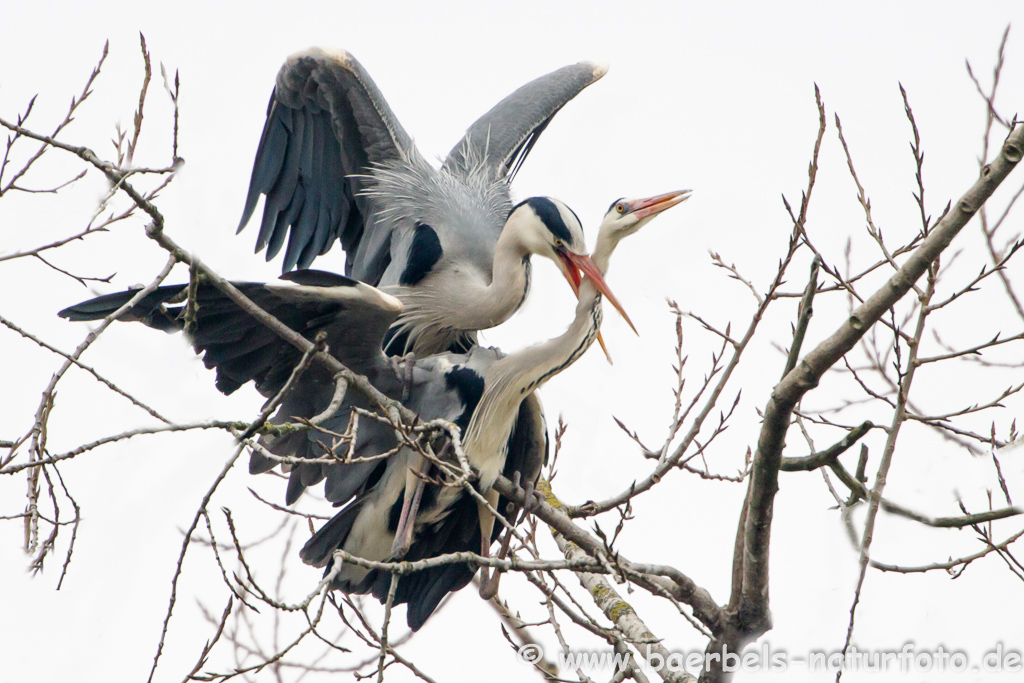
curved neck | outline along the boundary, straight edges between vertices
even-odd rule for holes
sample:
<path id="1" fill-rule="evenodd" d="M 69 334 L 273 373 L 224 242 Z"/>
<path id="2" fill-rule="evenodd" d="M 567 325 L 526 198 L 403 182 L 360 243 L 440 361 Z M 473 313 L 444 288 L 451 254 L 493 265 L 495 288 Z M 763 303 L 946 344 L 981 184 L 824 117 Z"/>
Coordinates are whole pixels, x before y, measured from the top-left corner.
<path id="1" fill-rule="evenodd" d="M 606 275 L 609 267 L 610 257 L 621 239 L 621 237 L 614 235 L 611 231 L 601 230 L 598 235 L 594 249 L 591 255 L 593 261 L 603 275 Z"/>
<path id="2" fill-rule="evenodd" d="M 506 226 L 499 237 L 495 248 L 491 282 L 483 289 L 479 304 L 489 324 L 478 328 L 483 329 L 500 324 L 513 314 L 523 303 L 528 293 L 530 285 L 530 253 L 521 240 L 517 239 L 515 232 Z"/>
<path id="3" fill-rule="evenodd" d="M 457 335 L 473 335 L 476 331 L 492 328 L 507 320 L 524 302 L 530 288 L 530 268 L 529 253 L 521 241 L 503 231 L 495 247 L 490 272 L 468 265 L 446 271 L 450 280 L 443 289 L 426 280 L 418 287 L 403 289 L 400 297 L 405 307 L 399 326 L 410 330 L 410 337 L 418 340 L 411 349 L 418 354 L 432 354 L 449 347 Z"/>
<path id="4" fill-rule="evenodd" d="M 579 298 L 574 319 L 567 330 L 562 335 L 511 354 L 495 364 L 504 366 L 497 372 L 510 377 L 507 381 L 510 386 L 505 390 L 515 395 L 524 395 L 532 391 L 576 361 L 595 340 L 602 321 L 601 296 L 590 280 L 585 277 L 580 285 Z"/>
<path id="5" fill-rule="evenodd" d="M 464 447 L 471 464 L 480 471 L 480 489 L 485 490 L 491 486 L 503 467 L 508 439 L 514 426 L 520 403 L 538 387 L 573 363 L 590 347 L 597 335 L 602 321 L 601 295 L 586 277 L 580 284 L 580 297 L 574 319 L 565 334 L 506 356 L 493 364 L 485 374 L 485 388 L 464 436 Z"/>

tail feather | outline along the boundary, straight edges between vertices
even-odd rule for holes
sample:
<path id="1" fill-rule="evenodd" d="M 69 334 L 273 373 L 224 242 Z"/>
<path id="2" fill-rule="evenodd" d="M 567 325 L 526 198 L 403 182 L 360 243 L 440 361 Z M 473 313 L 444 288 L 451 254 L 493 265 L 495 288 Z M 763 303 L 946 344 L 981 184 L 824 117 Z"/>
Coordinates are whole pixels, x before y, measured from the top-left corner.
<path id="1" fill-rule="evenodd" d="M 441 568 L 435 568 L 442 571 L 431 572 L 437 574 L 431 578 L 425 590 L 416 591 L 408 602 L 407 615 L 407 624 L 412 631 L 418 631 L 432 614 L 447 594 L 463 589 L 471 580 L 477 570 L 466 564 L 454 564 Z"/>
<path id="2" fill-rule="evenodd" d="M 365 499 L 360 497 L 343 509 L 316 532 L 303 547 L 300 552 L 300 557 L 305 563 L 313 566 L 322 567 L 328 566 L 332 559 L 333 550 L 343 547 L 351 530 Z"/>
<path id="3" fill-rule="evenodd" d="M 469 583 L 476 572 L 476 567 L 465 563 L 455 563 L 415 572 L 400 578 L 396 591 L 394 604 L 408 604 L 406 619 L 409 627 L 414 631 L 418 630 L 432 614 L 446 595 L 461 589 Z M 470 496 L 462 496 L 457 500 L 448 516 L 435 526 L 421 532 L 403 559 L 412 561 L 460 551 L 479 552 L 481 545 L 476 503 Z M 386 601 L 390 585 L 390 573 L 379 572 L 372 578 L 371 593 L 382 602 Z"/>

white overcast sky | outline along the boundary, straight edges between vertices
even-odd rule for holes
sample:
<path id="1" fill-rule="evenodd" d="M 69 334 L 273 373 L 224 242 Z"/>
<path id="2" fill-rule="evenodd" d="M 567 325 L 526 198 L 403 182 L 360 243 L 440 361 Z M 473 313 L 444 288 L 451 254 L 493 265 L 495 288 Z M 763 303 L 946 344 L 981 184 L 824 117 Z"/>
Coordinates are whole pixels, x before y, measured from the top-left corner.
<path id="1" fill-rule="evenodd" d="M 710 265 L 710 248 L 766 289 L 791 228 L 779 195 L 798 206 L 817 125 L 813 85 L 819 85 L 830 117 L 809 228 L 837 259 L 849 234 L 863 239 L 863 219 L 831 121 L 838 112 L 880 225 L 895 235 L 915 228 L 913 169 L 898 82 L 906 88 L 923 136 L 929 209 L 936 214 L 976 178 L 984 109 L 965 71 L 967 58 L 987 84 L 1002 31 L 1013 21 L 1000 103 L 1011 116 L 1024 100 L 1024 6 L 1019 2 L 694 3 L 690 2 L 423 2 L 237 3 L 7 2 L 0 11 L 0 116 L 11 120 L 39 92 L 31 124 L 45 131 L 55 125 L 109 39 L 111 53 L 90 102 L 62 138 L 110 157 L 115 121 L 130 126 L 141 79 L 138 33 L 144 32 L 154 61 L 181 76 L 180 153 L 187 165 L 159 200 L 171 236 L 231 279 L 271 279 L 280 267 L 252 255 L 255 228 L 234 236 L 274 76 L 286 55 L 312 45 L 346 48 L 362 62 L 426 157 L 443 157 L 473 120 L 514 89 L 537 76 L 584 59 L 608 62 L 610 72 L 557 115 L 516 180 L 514 196 L 551 195 L 572 205 L 591 233 L 611 200 L 692 187 L 694 199 L 662 216 L 620 250 L 608 281 L 642 332 L 639 340 L 609 313 L 605 331 L 615 366 L 594 351 L 543 390 L 550 423 L 561 413 L 570 425 L 556 488 L 571 503 L 610 496 L 648 470 L 611 420 L 613 414 L 658 445 L 671 410 L 673 323 L 664 301 L 743 326 L 752 300 L 747 290 Z M 182 530 L 232 447 L 222 435 L 187 435 L 168 440 L 137 439 L 65 465 L 61 470 L 84 512 L 66 585 L 54 591 L 68 534 L 41 576 L 25 574 L 20 521 L 0 524 L 0 682 L 145 680 L 153 657 Z M 789 475 L 776 502 L 771 590 L 775 627 L 763 640 L 793 653 L 842 647 L 857 562 L 818 475 Z M 1022 648 L 1022 585 L 993 559 L 953 582 L 940 573 L 914 577 L 868 575 L 855 638 L 866 647 L 943 646 L 979 655 L 1000 641 Z M 634 561 L 675 564 L 725 602 L 741 487 L 675 477 L 640 501 L 622 549 Z M 111 330 L 84 359 L 177 418 L 251 417 L 260 400 L 249 388 L 226 400 L 181 340 L 131 325 Z M 534 675 L 516 664 L 490 611 L 470 589 L 462 593 L 402 651 L 440 680 L 520 680 Z M 93 294 L 32 260 L 0 263 L 0 314 L 66 350 L 78 345 L 87 328 L 56 319 L 55 312 Z M 81 229 L 102 190 L 94 180 L 72 186 L 60 206 L 38 196 L 0 200 L 0 254 L 36 246 Z M 935 515 L 955 514 L 954 486 L 979 505 L 986 480 L 945 444 L 927 458 L 894 467 L 892 494 Z M 150 280 L 166 259 L 135 222 L 55 258 L 62 267 L 87 275 L 118 275 L 100 294 Z M 25 432 L 57 359 L 0 327 L 0 440 Z M 53 450 L 148 422 L 144 415 L 80 376 L 69 376 L 54 413 Z M 196 615 L 197 596 L 218 612 L 227 598 L 204 554 L 186 560 L 186 579 L 158 681 L 181 680 L 210 632 Z M 757 416 L 783 363 L 769 342 L 786 343 L 792 307 L 779 311 L 759 351 L 767 366 L 746 371 L 736 425 L 724 438 L 711 468 L 733 473 L 756 438 Z M 537 265 L 533 296 L 522 314 L 484 339 L 508 350 L 561 332 L 572 313 L 571 297 L 549 264 Z M 924 564 L 976 546 L 951 544 L 952 532 L 919 541 L 913 528 L 883 516 L 875 551 L 888 560 Z M 137 160 L 151 167 L 168 162 L 168 107 L 156 72 Z M 634 593 L 630 598 L 671 650 L 704 646 L 665 606 Z M 247 486 L 256 486 L 240 465 L 223 485 L 211 508 L 250 506 Z M 713 342 L 687 321 L 690 387 L 701 381 Z M 52 150 L 26 186 L 40 187 L 69 178 L 67 161 Z M 19 511 L 26 484 L 20 475 L 0 482 L 1 515 Z M 320 576 L 294 560 L 295 600 Z M 818 311 L 822 323 L 809 343 L 822 339 L 844 311 Z M 259 490 L 282 500 L 281 484 L 266 479 Z M 316 267 L 342 269 L 337 249 Z M 790 278 L 797 289 L 806 271 L 803 261 Z M 866 674 L 843 680 L 905 680 Z"/>

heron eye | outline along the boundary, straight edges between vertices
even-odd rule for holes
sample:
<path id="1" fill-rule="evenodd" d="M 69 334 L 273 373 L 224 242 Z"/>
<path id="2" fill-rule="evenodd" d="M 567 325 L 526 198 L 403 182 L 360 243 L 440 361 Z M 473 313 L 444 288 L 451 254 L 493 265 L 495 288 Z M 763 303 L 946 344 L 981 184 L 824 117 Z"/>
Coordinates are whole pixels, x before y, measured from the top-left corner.
<path id="1" fill-rule="evenodd" d="M 561 238 L 557 238 L 554 240 L 554 244 L 556 248 L 561 248 L 564 246 L 564 242 Z"/>
<path id="2" fill-rule="evenodd" d="M 626 212 L 626 205 L 622 203 L 618 203 L 617 205 L 616 203 L 615 209 L 617 213 L 622 214 Z"/>

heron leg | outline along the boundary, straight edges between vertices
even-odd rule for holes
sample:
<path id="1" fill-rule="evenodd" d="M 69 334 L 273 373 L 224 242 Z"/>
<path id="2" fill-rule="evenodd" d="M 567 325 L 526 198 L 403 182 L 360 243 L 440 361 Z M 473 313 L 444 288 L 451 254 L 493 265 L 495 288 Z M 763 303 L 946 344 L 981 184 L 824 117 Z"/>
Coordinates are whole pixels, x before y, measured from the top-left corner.
<path id="1" fill-rule="evenodd" d="M 484 573 L 481 578 L 480 591 L 481 598 L 488 600 L 492 598 L 497 594 L 500 578 L 503 572 L 500 568 L 495 568 L 494 572 L 489 577 Z M 497 557 L 504 560 L 508 553 L 513 535 L 511 529 L 506 529 L 503 534 Z"/>
<path id="2" fill-rule="evenodd" d="M 513 484 L 517 489 L 522 491 L 523 499 L 522 506 L 509 502 L 509 512 L 507 519 L 513 527 L 525 521 L 528 515 L 538 508 L 540 503 L 543 499 L 541 492 L 536 489 L 533 481 L 527 480 L 524 485 L 520 486 L 521 472 L 515 472 L 513 478 Z M 522 511 L 522 517 L 518 516 L 520 511 Z"/>
<path id="3" fill-rule="evenodd" d="M 416 359 L 414 352 L 410 352 L 403 357 L 405 373 L 405 384 L 404 384 L 402 400 L 404 402 L 409 398 L 411 391 L 413 380 L 413 376 L 414 362 Z"/>
<path id="4" fill-rule="evenodd" d="M 477 502 L 479 523 L 481 535 L 481 555 L 484 557 L 490 557 L 490 552 L 491 538 L 495 521 L 495 517 L 490 511 L 479 499 Z M 493 509 L 498 505 L 499 494 L 492 489 L 483 494 L 487 502 Z M 490 573 L 488 567 L 481 567 L 481 596 L 490 581 Z"/>
<path id="5" fill-rule="evenodd" d="M 506 518 L 513 527 L 517 526 L 536 506 L 536 499 L 532 481 L 527 481 L 524 489 L 524 503 L 522 507 L 511 502 L 509 503 Z M 484 599 L 489 599 L 496 596 L 502 570 L 495 567 L 494 573 L 489 578 L 483 574 L 480 587 L 480 596 Z M 505 529 L 497 555 L 498 559 L 505 559 L 509 551 L 513 534 L 512 529 Z M 520 488 L 521 473 L 517 471 L 513 476 L 513 483 L 516 488 Z M 522 520 L 517 518 L 521 509 L 523 511 Z"/>
<path id="6" fill-rule="evenodd" d="M 407 469 L 403 505 L 396 530 L 390 556 L 394 559 L 401 559 L 408 552 L 413 540 L 416 518 L 424 487 L 424 481 L 416 475 L 425 471 L 429 463 L 425 458 L 418 458 L 419 462 Z"/>

